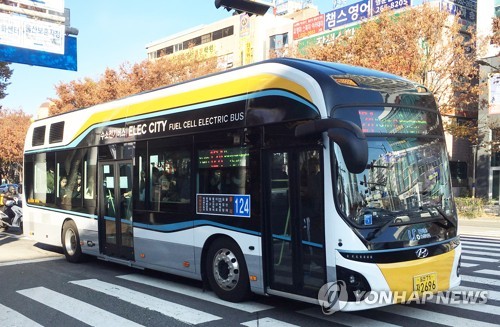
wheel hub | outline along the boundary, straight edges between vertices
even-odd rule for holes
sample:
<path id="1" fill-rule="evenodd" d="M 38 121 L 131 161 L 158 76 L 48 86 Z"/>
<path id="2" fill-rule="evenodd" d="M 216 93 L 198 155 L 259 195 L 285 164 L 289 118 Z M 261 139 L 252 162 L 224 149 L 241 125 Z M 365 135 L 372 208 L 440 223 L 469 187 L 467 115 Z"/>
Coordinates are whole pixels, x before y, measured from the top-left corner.
<path id="1" fill-rule="evenodd" d="M 227 290 L 232 290 L 238 284 L 239 278 L 239 264 L 237 259 L 233 252 L 227 249 L 220 249 L 216 254 L 214 258 L 213 265 L 213 274 L 217 283 L 222 289 Z"/>

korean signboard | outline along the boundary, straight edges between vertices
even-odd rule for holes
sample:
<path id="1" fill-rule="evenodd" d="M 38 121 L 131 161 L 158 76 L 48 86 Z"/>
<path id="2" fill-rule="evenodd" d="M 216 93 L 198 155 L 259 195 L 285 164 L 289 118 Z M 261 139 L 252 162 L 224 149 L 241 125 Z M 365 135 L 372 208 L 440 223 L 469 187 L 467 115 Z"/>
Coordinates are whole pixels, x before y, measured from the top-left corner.
<path id="1" fill-rule="evenodd" d="M 324 34 L 316 35 L 312 36 L 299 41 L 298 44 L 298 49 L 301 54 L 305 54 L 306 49 L 311 46 L 315 46 L 322 45 L 334 42 L 337 38 L 346 35 L 354 35 L 355 30 L 361 26 L 358 24 L 349 27 L 323 33 Z"/>
<path id="2" fill-rule="evenodd" d="M 365 0 L 340 8 L 336 9 L 325 14 L 325 22 L 324 29 L 331 29 L 343 25 L 355 22 L 364 19 L 368 18 L 369 11 L 370 5 L 370 0 Z"/>
<path id="3" fill-rule="evenodd" d="M 458 14 L 461 19 L 468 23 L 476 23 L 477 7 L 477 1 L 473 0 L 441 0 L 441 9 L 447 11 L 453 15 L 457 15 Z"/>
<path id="4" fill-rule="evenodd" d="M 411 0 L 363 0 L 341 8 L 336 9 L 325 14 L 325 30 L 332 29 L 347 24 L 355 22 L 380 14 L 382 10 L 397 10 L 412 5 Z"/>
<path id="5" fill-rule="evenodd" d="M 400 9 L 404 7 L 411 6 L 411 0 L 372 0 L 372 16 L 374 16 L 380 14 L 382 10 L 388 10 L 386 9 L 395 10 Z"/>
<path id="6" fill-rule="evenodd" d="M 293 37 L 295 40 L 303 38 L 324 31 L 324 27 L 325 15 L 322 14 L 293 24 Z"/>
<path id="7" fill-rule="evenodd" d="M 489 114 L 500 114 L 500 73 L 494 73 L 496 74 L 491 74 L 489 78 L 489 93 L 488 97 L 489 107 Z"/>
<path id="8" fill-rule="evenodd" d="M 288 11 L 288 0 L 276 0 L 274 3 L 274 7 L 275 15 L 283 15 L 287 13 Z"/>
<path id="9" fill-rule="evenodd" d="M 63 54 L 64 52 L 65 28 L 64 24 L 59 24 L 36 20 L 23 17 L 0 13 L 0 43 L 11 46 L 28 49 L 37 50 L 54 53 Z"/>
<path id="10" fill-rule="evenodd" d="M 43 9 L 50 10 L 62 13 L 64 13 L 64 0 L 42 0 L 44 1 L 38 0 L 15 0 L 11 2 L 16 2 L 21 3 L 25 5 L 31 6 Z"/>

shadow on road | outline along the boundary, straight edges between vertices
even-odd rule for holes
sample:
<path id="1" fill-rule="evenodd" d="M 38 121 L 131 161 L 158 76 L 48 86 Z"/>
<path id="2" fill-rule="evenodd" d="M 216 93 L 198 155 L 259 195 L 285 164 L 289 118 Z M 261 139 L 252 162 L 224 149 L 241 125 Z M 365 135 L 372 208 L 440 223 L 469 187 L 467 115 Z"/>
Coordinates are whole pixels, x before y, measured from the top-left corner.
<path id="1" fill-rule="evenodd" d="M 56 246 L 40 243 L 35 243 L 33 246 L 43 250 L 60 254 L 63 254 L 63 250 L 62 247 Z"/>

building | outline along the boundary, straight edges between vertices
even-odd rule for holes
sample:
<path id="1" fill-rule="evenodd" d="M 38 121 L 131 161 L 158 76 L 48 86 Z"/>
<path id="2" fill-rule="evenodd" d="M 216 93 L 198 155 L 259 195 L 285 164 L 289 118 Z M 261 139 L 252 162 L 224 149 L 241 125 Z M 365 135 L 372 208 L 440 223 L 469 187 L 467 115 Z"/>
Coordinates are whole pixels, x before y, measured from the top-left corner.
<path id="1" fill-rule="evenodd" d="M 499 58 L 500 48 L 489 43 L 484 53 L 478 59 L 480 74 L 480 82 L 484 89 L 480 97 L 480 103 L 478 117 L 479 134 L 481 142 L 480 146 L 475 149 L 477 163 L 475 175 L 476 177 L 476 195 L 482 197 L 498 202 L 500 197 L 500 152 L 493 147 L 485 146 L 492 142 L 498 142 L 500 139 L 500 95 L 500 62 Z M 478 18 L 477 25 L 478 37 L 484 37 L 493 34 L 492 25 L 493 17 L 500 17 L 500 0 L 482 0 L 477 3 Z"/>
<path id="2" fill-rule="evenodd" d="M 167 56 L 192 48 L 205 53 L 210 57 L 217 56 L 221 67 L 226 68 L 236 67 L 269 58 L 271 51 L 277 51 L 279 55 L 284 55 L 292 36 L 294 22 L 303 20 L 318 14 L 317 8 L 312 7 L 296 10 L 298 2 L 289 1 L 281 5 L 279 13 L 260 16 L 250 16 L 246 14 L 234 15 L 208 25 L 199 26 L 165 38 L 152 42 L 146 46 L 147 55 L 149 60 L 155 60 L 160 57 Z M 290 6 L 285 6 L 288 2 Z"/>

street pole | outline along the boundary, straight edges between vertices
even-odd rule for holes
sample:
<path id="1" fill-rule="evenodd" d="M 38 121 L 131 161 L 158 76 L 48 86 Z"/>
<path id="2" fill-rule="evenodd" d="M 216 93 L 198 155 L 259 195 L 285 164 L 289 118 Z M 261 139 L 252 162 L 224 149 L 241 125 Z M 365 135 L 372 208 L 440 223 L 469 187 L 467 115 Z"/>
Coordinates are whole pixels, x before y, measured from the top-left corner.
<path id="1" fill-rule="evenodd" d="M 475 198 L 476 180 L 476 171 L 477 153 L 477 145 L 472 145 L 473 149 L 473 174 L 472 179 L 473 177 L 472 186 L 472 196 L 473 200 Z"/>

